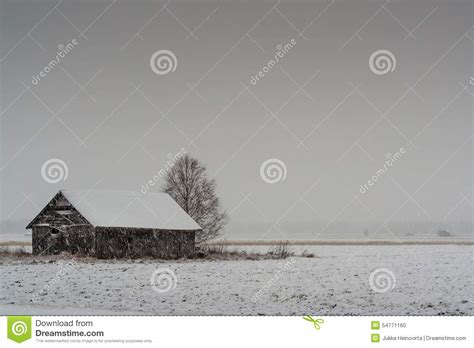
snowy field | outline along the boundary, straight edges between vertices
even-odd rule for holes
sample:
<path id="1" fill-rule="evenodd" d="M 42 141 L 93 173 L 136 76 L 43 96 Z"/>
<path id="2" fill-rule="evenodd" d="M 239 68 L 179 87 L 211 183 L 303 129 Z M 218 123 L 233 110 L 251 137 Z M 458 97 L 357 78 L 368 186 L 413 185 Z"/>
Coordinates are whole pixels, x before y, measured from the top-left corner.
<path id="1" fill-rule="evenodd" d="M 62 258 L 0 257 L 0 314 L 99 314 L 208 315 L 449 315 L 474 315 L 474 295 L 472 259 L 474 246 L 450 245 L 410 245 L 406 246 L 312 246 L 305 248 L 316 255 L 312 258 L 296 257 L 283 260 L 229 261 L 187 260 L 171 262 L 147 260 L 122 261 L 72 260 Z M 167 272 L 168 279 L 151 281 L 153 273 L 159 274 L 164 267 L 175 274 L 175 278 Z"/>

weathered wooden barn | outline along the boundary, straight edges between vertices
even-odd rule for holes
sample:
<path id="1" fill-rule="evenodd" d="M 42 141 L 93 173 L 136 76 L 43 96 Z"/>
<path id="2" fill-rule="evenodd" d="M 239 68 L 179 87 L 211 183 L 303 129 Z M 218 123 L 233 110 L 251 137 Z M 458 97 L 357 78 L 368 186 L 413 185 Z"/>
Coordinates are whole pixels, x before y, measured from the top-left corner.
<path id="1" fill-rule="evenodd" d="M 151 257 L 170 259 L 179 258 L 193 254 L 195 245 L 195 233 L 202 228 L 166 193 L 149 193 L 145 195 L 127 191 L 97 190 L 82 191 L 60 190 L 28 225 L 26 229 L 32 229 L 32 250 L 35 255 L 50 255 L 65 252 L 104 259 L 115 258 L 128 258 Z"/>

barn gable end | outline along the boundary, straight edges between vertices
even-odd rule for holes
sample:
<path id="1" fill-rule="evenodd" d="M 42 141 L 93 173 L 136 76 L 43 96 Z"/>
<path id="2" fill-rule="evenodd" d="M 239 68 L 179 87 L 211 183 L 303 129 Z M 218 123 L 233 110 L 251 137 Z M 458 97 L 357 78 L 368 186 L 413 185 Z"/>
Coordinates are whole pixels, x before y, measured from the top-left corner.
<path id="1" fill-rule="evenodd" d="M 40 255 L 57 254 L 64 251 L 72 254 L 93 255 L 95 248 L 95 232 L 94 228 L 89 222 L 67 199 L 60 190 L 53 198 L 28 225 L 26 228 L 32 228 L 32 244 L 33 254 Z"/>
<path id="2" fill-rule="evenodd" d="M 79 212 L 67 199 L 60 190 L 51 200 L 29 224 L 26 228 L 27 229 L 33 228 L 35 226 L 48 226 L 57 228 L 61 228 L 63 226 L 91 225 L 89 221 L 82 215 Z"/>

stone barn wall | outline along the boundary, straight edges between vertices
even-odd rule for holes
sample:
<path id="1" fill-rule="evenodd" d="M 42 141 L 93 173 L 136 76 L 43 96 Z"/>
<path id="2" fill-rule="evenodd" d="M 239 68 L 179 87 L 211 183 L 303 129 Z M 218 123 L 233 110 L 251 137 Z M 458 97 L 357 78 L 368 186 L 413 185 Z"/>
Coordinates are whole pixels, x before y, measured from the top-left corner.
<path id="1" fill-rule="evenodd" d="M 195 231 L 158 230 L 154 229 L 141 229 L 119 228 L 111 227 L 107 228 L 101 227 L 96 227 L 96 256 L 101 259 L 118 258 L 129 258 L 152 257 L 166 259 L 175 259 L 188 256 L 194 252 L 195 242 Z"/>
<path id="2" fill-rule="evenodd" d="M 62 252 L 66 252 L 83 256 L 95 256 L 95 231 L 93 226 L 62 226 L 60 229 L 48 226 L 33 226 L 32 231 L 32 251 L 34 255 L 51 255 L 58 254 Z"/>
<path id="3" fill-rule="evenodd" d="M 65 252 L 82 256 L 91 256 L 103 259 L 118 258 L 129 258 L 152 257 L 164 259 L 175 259 L 188 256 L 194 252 L 195 244 L 195 231 L 156 230 L 152 229 L 139 229 L 92 227 L 94 226 L 62 226 L 60 230 L 49 226 L 33 226 L 32 233 L 32 250 L 34 255 L 53 255 Z"/>

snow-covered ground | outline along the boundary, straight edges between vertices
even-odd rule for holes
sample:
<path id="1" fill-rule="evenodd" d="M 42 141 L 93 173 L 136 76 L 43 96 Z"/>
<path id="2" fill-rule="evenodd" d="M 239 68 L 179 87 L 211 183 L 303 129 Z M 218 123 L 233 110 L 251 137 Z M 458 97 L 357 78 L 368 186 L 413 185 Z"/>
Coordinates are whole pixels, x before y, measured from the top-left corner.
<path id="1" fill-rule="evenodd" d="M 153 260 L 115 261 L 79 260 L 39 258 L 35 261 L 30 257 L 0 257 L 0 314 L 142 314 L 165 315 L 405 315 L 474 315 L 474 295 L 472 259 L 474 247 L 458 245 L 411 245 L 407 246 L 313 246 L 306 248 L 317 255 L 313 258 L 296 257 L 284 260 L 228 261 L 188 260 L 174 262 Z M 163 267 L 173 272 L 176 278 L 169 273 L 162 273 L 172 283 L 151 282 L 152 275 L 163 272 Z"/>

